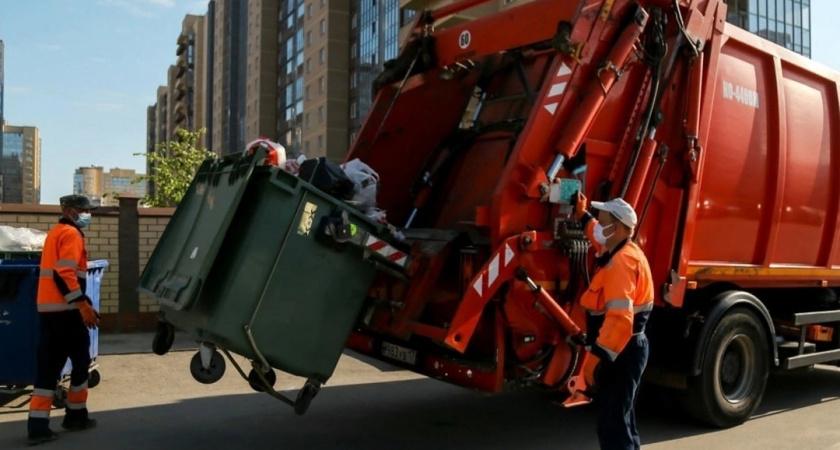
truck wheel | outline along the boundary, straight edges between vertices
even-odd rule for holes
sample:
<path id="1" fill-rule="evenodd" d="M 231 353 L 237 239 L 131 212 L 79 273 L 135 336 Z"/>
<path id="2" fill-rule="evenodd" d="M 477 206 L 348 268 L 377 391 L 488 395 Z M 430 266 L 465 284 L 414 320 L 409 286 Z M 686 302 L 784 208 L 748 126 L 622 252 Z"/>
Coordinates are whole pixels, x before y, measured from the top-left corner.
<path id="1" fill-rule="evenodd" d="M 717 427 L 726 428 L 741 424 L 753 414 L 763 397 L 769 371 L 769 353 L 766 332 L 759 318 L 750 310 L 743 308 L 733 308 L 717 324 L 704 351 L 700 375 L 689 378 L 689 386 L 684 399 L 684 407 L 690 414 L 704 422 Z"/>

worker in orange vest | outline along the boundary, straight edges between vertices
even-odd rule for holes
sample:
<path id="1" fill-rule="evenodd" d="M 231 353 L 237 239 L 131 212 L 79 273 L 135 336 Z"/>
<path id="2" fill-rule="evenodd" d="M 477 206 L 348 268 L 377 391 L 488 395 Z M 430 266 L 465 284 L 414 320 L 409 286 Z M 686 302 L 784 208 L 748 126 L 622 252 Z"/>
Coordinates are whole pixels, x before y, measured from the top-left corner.
<path id="1" fill-rule="evenodd" d="M 86 403 L 88 395 L 88 374 L 90 363 L 90 336 L 88 330 L 98 327 L 99 316 L 86 294 L 87 256 L 82 229 L 90 225 L 92 204 L 87 197 L 79 195 L 68 195 L 60 198 L 62 216 L 57 225 L 49 232 L 42 252 L 37 300 L 40 324 L 40 336 L 37 359 L 37 375 L 30 407 L 28 423 L 29 444 L 33 445 L 54 440 L 58 436 L 49 428 L 49 418 L 53 398 L 61 372 L 69 356 L 72 364 L 71 380 L 66 403 L 66 413 L 61 427 L 71 431 L 84 430 L 95 426 L 97 421 L 89 418 Z"/>
<path id="2" fill-rule="evenodd" d="M 653 283 L 648 261 L 639 246 L 631 240 L 637 223 L 637 216 L 631 205 L 619 198 L 604 203 L 592 201 L 592 207 L 599 212 L 597 220 L 587 210 L 587 198 L 578 192 L 575 207 L 576 217 L 583 222 L 588 237 L 597 252 L 598 269 L 580 302 L 587 315 L 587 346 L 590 352 L 584 359 L 583 372 L 586 385 L 594 392 L 598 410 L 597 430 L 601 449 L 640 449 L 641 443 L 636 426 L 634 407 L 642 374 L 649 356 L 649 344 L 644 332 L 653 307 Z"/>

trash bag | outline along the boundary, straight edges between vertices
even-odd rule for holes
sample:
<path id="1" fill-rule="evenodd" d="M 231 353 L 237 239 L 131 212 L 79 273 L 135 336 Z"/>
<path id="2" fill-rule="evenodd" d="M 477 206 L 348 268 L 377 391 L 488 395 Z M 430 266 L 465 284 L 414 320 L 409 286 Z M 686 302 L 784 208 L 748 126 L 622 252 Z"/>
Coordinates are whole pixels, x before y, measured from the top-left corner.
<path id="1" fill-rule="evenodd" d="M 282 145 L 265 138 L 261 138 L 250 142 L 246 145 L 245 154 L 250 155 L 254 153 L 261 146 L 266 147 L 268 154 L 264 160 L 264 164 L 274 166 L 279 166 L 286 162 L 286 150 Z"/>
<path id="2" fill-rule="evenodd" d="M 355 185 L 346 175 L 340 166 L 327 159 L 326 157 L 320 157 L 316 159 L 309 159 L 300 164 L 299 177 L 304 180 L 309 182 L 317 188 L 334 197 L 340 200 L 345 201 L 352 199 Z"/>
<path id="3" fill-rule="evenodd" d="M 352 180 L 354 184 L 354 195 L 350 202 L 354 206 L 362 212 L 366 212 L 376 206 L 377 195 L 379 188 L 379 175 L 369 166 L 357 158 L 349 161 L 341 166 L 348 178 Z"/>
<path id="4" fill-rule="evenodd" d="M 27 228 L 17 228 L 6 226 L 0 226 L 0 251 L 8 252 L 35 251 L 42 251 L 47 234 L 39 230 Z"/>

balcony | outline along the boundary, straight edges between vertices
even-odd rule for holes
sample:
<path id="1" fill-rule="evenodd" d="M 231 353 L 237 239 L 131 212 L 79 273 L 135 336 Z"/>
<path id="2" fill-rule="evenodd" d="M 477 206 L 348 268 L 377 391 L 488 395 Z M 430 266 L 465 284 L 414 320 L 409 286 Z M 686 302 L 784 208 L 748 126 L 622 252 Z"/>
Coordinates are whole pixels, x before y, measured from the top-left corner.
<path id="1" fill-rule="evenodd" d="M 185 51 L 189 43 L 188 35 L 184 34 L 180 34 L 177 41 L 177 46 L 176 55 L 178 56 L 182 55 Z"/>
<path id="2" fill-rule="evenodd" d="M 185 79 L 183 78 L 178 78 L 174 86 L 176 90 L 186 90 L 187 85 Z"/>
<path id="3" fill-rule="evenodd" d="M 184 122 L 186 118 L 186 115 L 180 112 L 179 112 L 175 115 L 174 119 L 174 123 L 176 124 L 180 124 Z"/>

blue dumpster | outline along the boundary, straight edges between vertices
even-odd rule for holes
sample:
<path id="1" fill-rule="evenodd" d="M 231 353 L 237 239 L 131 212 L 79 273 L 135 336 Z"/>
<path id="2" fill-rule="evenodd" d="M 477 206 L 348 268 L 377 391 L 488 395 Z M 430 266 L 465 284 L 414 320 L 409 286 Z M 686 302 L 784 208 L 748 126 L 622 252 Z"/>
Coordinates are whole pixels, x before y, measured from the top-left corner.
<path id="1" fill-rule="evenodd" d="M 25 386 L 33 383 L 36 375 L 36 355 L 39 332 L 36 300 L 39 271 L 39 260 L 0 260 L 0 385 L 17 386 Z"/>
<path id="2" fill-rule="evenodd" d="M 36 300 L 39 269 L 39 260 L 22 258 L 13 260 L 0 260 L 0 386 L 21 387 L 33 384 L 36 377 L 37 349 L 39 333 L 39 325 Z M 103 259 L 88 262 L 88 278 L 86 292 L 96 310 L 100 309 L 100 288 L 105 269 L 109 264 Z M 99 329 L 89 331 L 91 335 L 90 354 L 92 359 L 89 386 L 94 387 L 100 380 L 96 361 L 99 349 L 98 341 Z M 62 379 L 68 377 L 72 366 L 68 360 L 61 374 Z"/>

